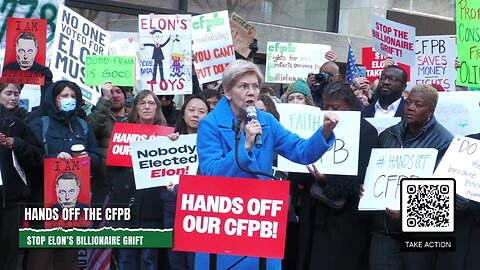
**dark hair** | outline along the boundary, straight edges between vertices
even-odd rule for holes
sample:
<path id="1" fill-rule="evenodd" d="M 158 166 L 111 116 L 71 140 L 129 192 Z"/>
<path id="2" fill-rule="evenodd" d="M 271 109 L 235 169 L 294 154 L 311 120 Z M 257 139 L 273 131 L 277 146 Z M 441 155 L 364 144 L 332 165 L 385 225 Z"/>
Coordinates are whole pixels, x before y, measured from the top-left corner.
<path id="1" fill-rule="evenodd" d="M 387 69 L 396 69 L 401 71 L 402 73 L 402 80 L 404 84 L 406 84 L 408 79 L 408 75 L 406 71 L 401 67 L 397 65 L 393 65 L 389 66 L 385 67 L 386 68 L 382 71 L 382 75 L 384 70 L 385 71 Z"/>
<path id="2" fill-rule="evenodd" d="M 213 97 L 217 97 L 220 101 L 221 97 L 221 93 L 220 95 L 219 91 L 212 89 L 203 89 L 199 94 L 202 98 L 207 99 Z"/>
<path id="3" fill-rule="evenodd" d="M 360 111 L 360 106 L 358 98 L 356 97 L 352 88 L 350 84 L 342 80 L 338 80 L 340 81 L 331 82 L 327 84 L 323 92 L 322 103 L 325 97 L 329 97 L 342 100 L 348 105 L 350 111 Z M 324 104 L 321 105 L 324 106 Z"/>
<path id="4" fill-rule="evenodd" d="M 275 90 L 268 86 L 264 85 L 262 85 L 260 90 L 260 94 L 265 94 L 269 95 L 274 96 L 276 95 Z"/>
<path id="5" fill-rule="evenodd" d="M 207 115 L 210 111 L 210 108 L 206 99 L 203 97 L 199 95 L 194 94 L 192 95 L 186 99 L 181 108 L 179 116 L 177 120 L 175 128 L 175 132 L 177 132 L 180 134 L 188 134 L 188 129 L 184 119 L 183 116 L 185 112 L 187 106 L 190 101 L 194 99 L 198 99 L 204 102 L 206 106 L 207 110 Z"/>
<path id="6" fill-rule="evenodd" d="M 23 86 L 23 85 L 11 83 L 0 83 L 0 94 L 9 84 L 10 86 L 10 84 L 14 86 L 20 91 L 22 90 Z"/>
<path id="7" fill-rule="evenodd" d="M 280 116 L 276 108 L 275 104 L 270 96 L 266 94 L 260 94 L 258 98 L 258 101 L 262 101 L 264 103 L 268 113 L 271 113 L 278 122 L 280 120 Z"/>
<path id="8" fill-rule="evenodd" d="M 54 89 L 53 87 L 52 92 L 53 104 L 56 104 L 55 101 L 58 95 L 67 87 L 71 89 L 75 92 L 76 106 L 76 108 L 80 107 L 83 103 L 82 93 L 80 88 L 76 83 L 69 81 L 64 80 L 62 81 L 57 81 L 54 85 Z"/>
<path id="9" fill-rule="evenodd" d="M 80 178 L 75 173 L 69 172 L 64 172 L 57 176 L 56 182 L 56 186 L 58 186 L 60 180 L 73 179 L 75 180 L 78 187 L 80 187 L 81 183 Z"/>
<path id="10" fill-rule="evenodd" d="M 137 106 L 141 101 L 141 100 L 149 95 L 152 96 L 157 106 L 155 113 L 154 120 L 154 125 L 157 125 L 166 126 L 167 124 L 166 120 L 162 112 L 160 102 L 156 95 L 151 91 L 149 90 L 142 90 L 136 95 L 131 109 L 127 117 L 129 123 L 139 123 L 138 113 Z"/>
<path id="11" fill-rule="evenodd" d="M 157 95 L 157 97 L 160 101 L 164 96 L 166 100 L 171 101 L 174 99 L 174 95 Z"/>
<path id="12" fill-rule="evenodd" d="M 38 41 L 36 36 L 31 32 L 24 32 L 20 33 L 16 40 L 16 44 L 18 44 L 18 41 L 19 39 L 32 40 L 34 41 L 36 47 L 38 47 Z"/>

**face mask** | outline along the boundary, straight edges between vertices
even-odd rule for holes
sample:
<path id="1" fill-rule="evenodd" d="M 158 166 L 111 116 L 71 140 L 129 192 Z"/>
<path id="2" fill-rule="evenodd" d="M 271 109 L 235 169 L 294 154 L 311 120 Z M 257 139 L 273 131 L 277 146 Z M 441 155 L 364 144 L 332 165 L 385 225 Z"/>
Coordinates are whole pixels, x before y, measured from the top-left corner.
<path id="1" fill-rule="evenodd" d="M 62 99 L 60 100 L 61 102 L 60 110 L 62 111 L 66 111 L 66 112 L 74 110 L 76 106 L 76 100 L 72 98 L 65 98 L 67 99 Z"/>

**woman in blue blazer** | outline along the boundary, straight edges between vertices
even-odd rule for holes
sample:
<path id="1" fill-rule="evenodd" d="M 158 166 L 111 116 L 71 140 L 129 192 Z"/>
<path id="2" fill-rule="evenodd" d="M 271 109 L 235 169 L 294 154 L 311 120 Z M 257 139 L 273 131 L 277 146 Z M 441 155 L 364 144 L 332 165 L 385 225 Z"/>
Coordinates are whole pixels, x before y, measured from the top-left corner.
<path id="1" fill-rule="evenodd" d="M 238 167 L 235 158 L 235 137 L 236 133 L 232 128 L 232 123 L 239 123 L 240 133 L 238 152 L 239 163 L 246 169 L 271 174 L 273 157 L 275 152 L 295 162 L 303 164 L 310 164 L 316 162 L 333 144 L 335 140 L 333 130 L 338 122 L 338 115 L 331 113 L 326 113 L 324 117 L 323 126 L 318 129 L 310 139 L 304 139 L 286 129 L 270 114 L 255 109 L 256 118 L 247 122 L 246 107 L 255 106 L 258 97 L 263 77 L 257 66 L 250 62 L 242 60 L 237 60 L 229 65 L 224 73 L 222 82 L 225 94 L 212 112 L 200 121 L 197 139 L 197 147 L 200 170 L 203 175 L 250 178 L 269 179 L 265 176 L 245 172 Z M 238 261 L 241 257 L 236 256 L 218 255 L 217 269 L 225 269 Z M 258 258 L 249 257 L 240 264 L 234 269 L 258 269 Z M 196 269 L 207 269 L 209 262 L 208 254 L 196 254 Z M 280 269 L 282 263 L 278 260 L 267 260 L 267 269 Z M 255 148 L 255 139 L 260 134 L 263 146 Z"/>

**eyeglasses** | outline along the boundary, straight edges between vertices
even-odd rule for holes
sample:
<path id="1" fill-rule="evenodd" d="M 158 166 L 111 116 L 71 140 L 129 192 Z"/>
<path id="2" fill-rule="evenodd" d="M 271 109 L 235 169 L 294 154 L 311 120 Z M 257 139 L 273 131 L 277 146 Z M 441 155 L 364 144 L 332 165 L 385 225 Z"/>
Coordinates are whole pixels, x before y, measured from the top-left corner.
<path id="1" fill-rule="evenodd" d="M 138 105 L 141 107 L 146 107 L 147 104 L 150 108 L 151 107 L 156 106 L 156 103 L 154 101 L 150 101 L 146 102 L 145 101 L 141 101 Z"/>
<path id="2" fill-rule="evenodd" d="M 377 78 L 380 80 L 384 81 L 388 79 L 390 82 L 395 83 L 401 82 L 402 83 L 406 83 L 403 80 L 396 76 L 388 76 L 384 74 L 382 74 Z"/>

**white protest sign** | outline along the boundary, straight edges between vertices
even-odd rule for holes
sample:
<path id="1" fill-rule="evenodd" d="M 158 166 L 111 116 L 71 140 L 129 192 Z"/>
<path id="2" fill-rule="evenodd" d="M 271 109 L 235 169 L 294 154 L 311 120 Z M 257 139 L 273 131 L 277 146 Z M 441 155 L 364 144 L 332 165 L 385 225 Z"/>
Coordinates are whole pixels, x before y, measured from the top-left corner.
<path id="1" fill-rule="evenodd" d="M 449 131 L 454 135 L 466 135 L 480 132 L 480 122 L 478 118 L 480 114 L 480 92 L 474 91 L 459 91 L 457 92 L 439 92 L 439 100 L 434 113 L 435 118 L 439 122 Z"/>
<path id="2" fill-rule="evenodd" d="M 25 172 L 24 170 L 19 163 L 17 158 L 14 152 L 12 150 L 12 159 L 14 167 L 16 170 L 18 174 L 21 178 L 25 185 L 27 185 L 27 181 Z"/>
<path id="3" fill-rule="evenodd" d="M 139 27 L 140 59 L 141 81 L 141 89 L 149 89 L 157 95 L 191 94 L 193 86 L 192 82 L 191 39 L 191 15 L 139 15 L 138 23 Z"/>
<path id="4" fill-rule="evenodd" d="M 225 68 L 232 62 L 236 60 L 229 21 L 228 11 L 223 11 L 204 14 L 192 17 L 192 34 L 195 70 L 200 84 L 209 82 L 221 79 Z"/>
<path id="5" fill-rule="evenodd" d="M 324 54 L 332 48 L 328 45 L 283 42 L 267 42 L 267 58 L 265 78 L 266 82 L 275 83 L 291 83 L 299 79 L 305 79 L 310 72 L 318 72 L 320 68 L 327 60 Z"/>
<path id="6" fill-rule="evenodd" d="M 60 5 L 57 17 L 56 29 L 52 49 L 52 56 L 50 65 L 53 75 L 53 81 L 62 80 L 66 80 L 74 82 L 79 86 L 82 92 L 83 99 L 95 106 L 101 94 L 101 90 L 99 86 L 87 86 L 85 83 L 85 60 L 87 55 L 108 55 L 109 37 L 109 33 L 67 7 L 63 5 Z"/>
<path id="7" fill-rule="evenodd" d="M 138 60 L 138 50 L 139 46 L 138 37 L 138 33 L 130 32 L 125 32 L 109 31 L 110 37 L 109 55 L 114 56 L 135 56 Z M 139 62 L 135 60 L 135 78 L 139 83 L 141 79 L 141 72 Z"/>
<path id="8" fill-rule="evenodd" d="M 336 138 L 334 145 L 315 163 L 320 172 L 327 174 L 350 175 L 357 175 L 358 171 L 359 140 L 360 132 L 360 112 L 349 111 L 344 113 L 339 111 L 335 112 L 340 117 L 340 121 L 334 131 Z M 303 138 L 310 138 L 323 124 L 324 113 L 318 107 L 298 104 L 275 104 L 280 115 L 281 124 L 287 129 Z M 305 165 L 295 163 L 279 155 L 277 166 L 279 170 L 289 172 L 298 172 L 309 173 Z"/>
<path id="9" fill-rule="evenodd" d="M 171 182 L 178 183 L 179 179 L 179 175 L 195 175 L 198 168 L 198 161 L 196 147 L 196 134 L 182 135 L 174 142 L 167 137 L 161 137 L 152 140 L 140 141 L 130 143 L 132 162 L 134 173 L 136 189 L 142 189 L 169 185 Z"/>
<path id="10" fill-rule="evenodd" d="M 429 148 L 384 148 L 382 149 L 373 149 L 370 158 L 366 173 L 364 185 L 364 196 L 360 199 L 359 206 L 359 210 L 383 210 L 387 207 L 394 210 L 400 210 L 400 189 L 401 179 L 406 178 L 427 178 L 432 176 L 438 151 L 437 149 Z"/>
<path id="11" fill-rule="evenodd" d="M 401 117 L 390 117 L 386 118 L 380 117 L 376 117 L 372 118 L 365 118 L 365 120 L 366 120 L 376 128 L 378 133 L 379 134 L 385 130 L 386 129 L 394 125 L 395 125 L 401 121 Z"/>
<path id="12" fill-rule="evenodd" d="M 454 178 L 456 185 L 456 194 L 475 201 L 480 202 L 480 141 L 475 139 L 465 137 L 457 135 L 453 140 L 442 159 L 439 165 L 432 176 L 438 178 Z"/>
<path id="13" fill-rule="evenodd" d="M 455 87 L 456 71 L 454 66 L 457 52 L 455 36 L 451 35 L 444 35 L 442 36 L 417 36 L 415 44 L 416 52 L 416 67 L 413 67 L 411 71 L 411 81 L 415 84 L 437 84 L 442 86 L 447 91 L 455 91 Z"/>
<path id="14" fill-rule="evenodd" d="M 385 56 L 392 55 L 394 59 L 400 62 L 411 66 L 415 66 L 415 28 L 410 26 L 394 22 L 376 15 L 372 15 L 372 22 L 371 27 L 373 39 L 373 46 L 375 50 Z"/>

